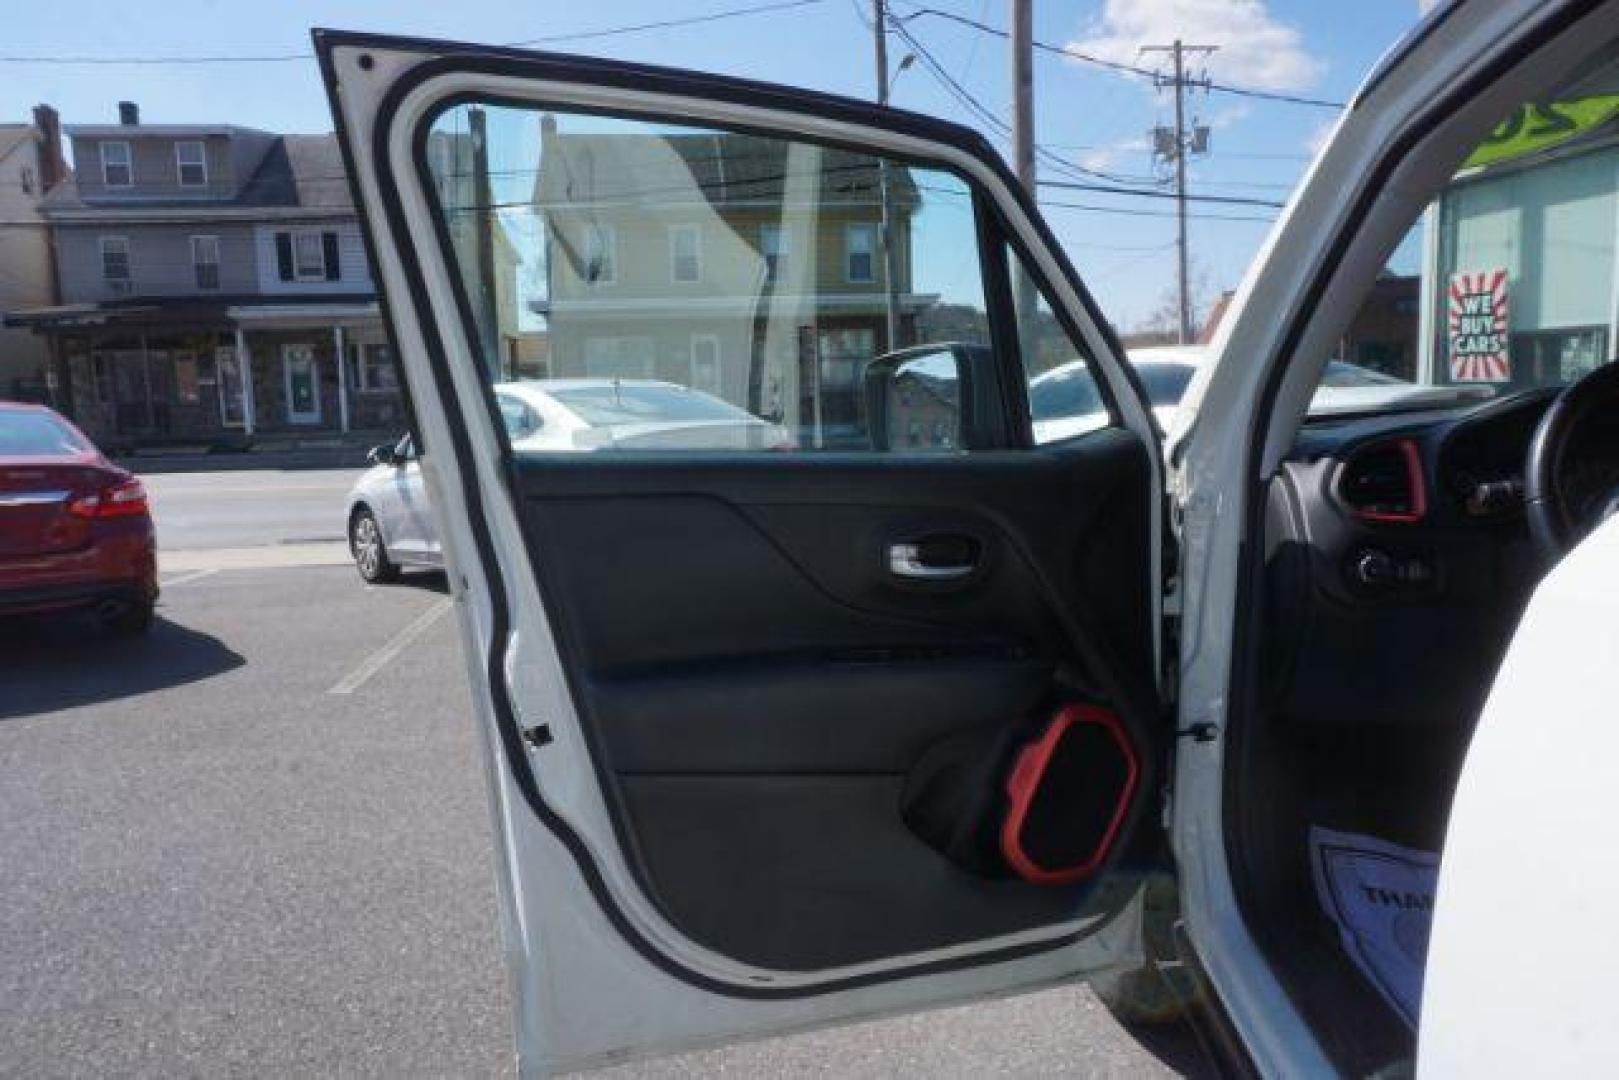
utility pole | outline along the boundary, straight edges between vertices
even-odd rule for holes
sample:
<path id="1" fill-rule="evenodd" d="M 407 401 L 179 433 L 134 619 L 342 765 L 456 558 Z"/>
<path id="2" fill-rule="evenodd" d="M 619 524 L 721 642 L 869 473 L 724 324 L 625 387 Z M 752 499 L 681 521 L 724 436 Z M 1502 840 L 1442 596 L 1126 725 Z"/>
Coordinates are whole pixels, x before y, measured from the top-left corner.
<path id="1" fill-rule="evenodd" d="M 884 286 L 886 300 L 885 315 L 886 340 L 883 352 L 891 352 L 900 348 L 899 339 L 898 284 L 896 277 L 897 260 L 893 241 L 889 171 L 886 158 L 878 158 L 878 179 L 881 210 L 879 236 L 882 251 Z M 886 0 L 873 0 L 873 22 L 876 68 L 877 103 L 881 106 L 889 105 L 890 83 L 887 50 L 887 17 Z"/>
<path id="2" fill-rule="evenodd" d="M 1172 56 L 1173 76 L 1155 76 L 1155 84 L 1160 88 L 1171 86 L 1174 97 L 1174 128 L 1172 134 L 1161 127 L 1154 130 L 1155 153 L 1171 160 L 1174 164 L 1177 209 L 1178 297 L 1178 318 L 1177 339 L 1180 344 L 1189 344 L 1193 335 L 1189 275 L 1189 256 L 1187 234 L 1187 204 L 1186 159 L 1190 152 L 1207 153 L 1209 128 L 1197 125 L 1188 138 L 1185 113 L 1185 93 L 1188 87 L 1208 88 L 1209 82 L 1206 76 L 1187 78 L 1185 71 L 1185 54 L 1196 53 L 1206 56 L 1217 50 L 1218 46 L 1186 45 L 1178 39 L 1170 46 L 1144 46 L 1141 52 L 1166 52 Z"/>
<path id="3" fill-rule="evenodd" d="M 1014 167 L 1017 178 L 1030 197 L 1034 197 L 1036 189 L 1033 101 L 1033 59 L 1032 0 L 1011 0 L 1011 65 L 1013 84 L 1013 121 Z"/>

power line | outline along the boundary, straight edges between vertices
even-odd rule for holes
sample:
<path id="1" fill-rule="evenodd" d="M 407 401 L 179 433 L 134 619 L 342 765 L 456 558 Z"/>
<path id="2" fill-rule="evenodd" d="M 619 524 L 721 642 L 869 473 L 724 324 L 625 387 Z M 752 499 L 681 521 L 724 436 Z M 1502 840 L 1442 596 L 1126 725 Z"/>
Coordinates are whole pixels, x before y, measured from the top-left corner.
<path id="1" fill-rule="evenodd" d="M 22 64 L 108 66 L 124 65 L 157 66 L 294 62 L 312 60 L 313 52 L 303 51 L 294 53 L 205 55 L 191 56 L 123 56 L 117 57 L 0 55 L 0 64 Z M 592 30 L 530 38 L 506 43 L 507 48 L 595 39 L 649 31 L 705 24 L 723 20 L 819 5 L 827 0 L 776 0 L 776 2 L 726 9 L 705 14 Z"/>
<path id="2" fill-rule="evenodd" d="M 1061 181 L 1039 181 L 1039 186 L 1070 190 L 1092 191 L 1105 193 L 1164 199 L 1179 199 L 1178 193 L 1169 191 L 1147 191 L 1092 183 Z M 1262 207 L 1280 209 L 1286 204 L 1279 201 L 1236 196 L 1198 195 L 1187 194 L 1183 197 L 1187 201 Z"/>
<path id="3" fill-rule="evenodd" d="M 1244 97 L 1322 108 L 1341 109 L 1347 106 L 1343 102 L 1210 82 L 1207 89 L 1215 92 Z M 1124 74 L 1151 79 L 1159 73 L 1131 64 L 1109 60 L 1066 47 L 1037 40 L 1032 43 L 1036 50 L 1060 56 Z M 1003 39 L 1009 37 L 1009 32 L 960 14 L 925 6 L 914 8 L 903 20 L 925 17 L 933 17 L 956 23 Z"/>
<path id="4" fill-rule="evenodd" d="M 1042 206 L 1124 216 L 1172 219 L 1178 216 L 1172 211 L 1160 211 L 1137 208 L 1108 206 L 1074 202 L 1056 199 L 1039 198 L 1038 203 Z M 1254 215 L 1188 214 L 1190 220 L 1237 222 L 1272 223 L 1275 219 L 1271 217 Z"/>
<path id="5" fill-rule="evenodd" d="M 962 85 L 921 41 L 900 21 L 891 19 L 893 31 L 911 47 L 921 60 L 925 68 L 971 113 L 1003 139 L 1011 139 L 1012 131 L 1010 125 Z M 1058 172 L 1070 176 L 1099 178 L 1117 184 L 1158 183 L 1157 178 L 1147 180 L 1123 176 L 1081 166 L 1051 152 L 1038 144 L 1034 149 L 1037 157 Z"/>

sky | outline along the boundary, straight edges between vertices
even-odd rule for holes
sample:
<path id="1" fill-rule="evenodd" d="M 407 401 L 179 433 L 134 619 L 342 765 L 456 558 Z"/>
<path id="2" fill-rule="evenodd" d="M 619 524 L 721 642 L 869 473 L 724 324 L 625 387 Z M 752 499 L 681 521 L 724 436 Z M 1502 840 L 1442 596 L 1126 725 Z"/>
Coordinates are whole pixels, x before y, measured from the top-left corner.
<path id="1" fill-rule="evenodd" d="M 314 61 L 304 57 L 313 25 L 491 43 L 527 42 L 755 6 L 764 0 L 463 0 L 415 5 L 394 0 L 168 0 L 156 5 L 70 0 L 12 6 L 0 54 L 0 121 L 26 118 L 35 103 L 54 104 L 66 124 L 114 122 L 119 99 L 139 102 L 144 123 L 228 122 L 282 132 L 324 132 L 333 127 Z M 1354 4 L 1324 4 L 1316 0 L 1034 0 L 1034 38 L 1109 62 L 1156 68 L 1163 56 L 1138 50 L 1175 40 L 1218 48 L 1197 64 L 1217 83 L 1333 102 L 1345 101 L 1381 55 L 1417 22 L 1432 0 L 1362 0 Z M 861 97 L 875 94 L 871 0 L 809 0 L 803 6 L 678 27 L 552 42 L 539 47 L 738 75 Z M 1164 173 L 1151 154 L 1148 131 L 1172 118 L 1170 99 L 1145 79 L 1040 50 L 1035 57 L 1036 140 L 1044 149 L 1039 173 L 1044 180 L 1150 185 Z M 1114 325 L 1129 329 L 1141 324 L 1173 294 L 1175 225 L 1170 200 L 1044 187 L 1046 217 Z M 978 126 L 1005 153 L 1010 146 L 995 124 L 1010 117 L 1009 48 L 1004 40 L 922 9 L 927 7 L 1002 29 L 1008 24 L 1008 0 L 890 0 L 892 10 L 924 52 L 893 82 L 892 103 Z M 1197 93 L 1189 99 L 1192 116 L 1211 129 L 1211 152 L 1190 164 L 1192 194 L 1272 203 L 1284 200 L 1336 118 L 1336 110 L 1222 93 Z M 1236 285 L 1277 211 L 1261 204 L 1198 202 L 1189 231 L 1194 276 L 1208 296 Z M 44 63 L 31 60 L 268 56 L 293 59 L 226 63 Z M 933 63 L 983 107 L 986 119 L 952 93 Z M 890 67 L 917 50 L 906 40 L 890 37 Z"/>

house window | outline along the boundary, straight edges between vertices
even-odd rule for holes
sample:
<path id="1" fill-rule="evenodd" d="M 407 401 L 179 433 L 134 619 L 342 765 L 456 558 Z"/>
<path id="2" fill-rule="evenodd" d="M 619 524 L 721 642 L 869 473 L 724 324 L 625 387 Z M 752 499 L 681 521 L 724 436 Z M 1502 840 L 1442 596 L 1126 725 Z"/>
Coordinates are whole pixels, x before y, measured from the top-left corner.
<path id="1" fill-rule="evenodd" d="M 189 239 L 196 286 L 199 290 L 217 290 L 220 285 L 220 267 L 219 240 L 217 236 L 193 236 Z"/>
<path id="2" fill-rule="evenodd" d="M 691 341 L 691 367 L 690 388 L 715 396 L 721 396 L 721 360 L 719 338 L 713 334 L 693 334 Z"/>
<path id="3" fill-rule="evenodd" d="M 350 347 L 355 375 L 356 389 L 366 393 L 392 393 L 398 388 L 397 373 L 390 348 L 385 344 L 358 344 Z"/>
<path id="4" fill-rule="evenodd" d="M 790 253 L 787 233 L 780 224 L 761 225 L 759 234 L 760 252 L 765 264 L 765 277 L 767 281 L 780 281 Z"/>
<path id="5" fill-rule="evenodd" d="M 583 276 L 585 281 L 592 284 L 609 284 L 616 281 L 616 257 L 617 239 L 616 228 L 609 225 L 591 224 L 586 227 Z"/>
<path id="6" fill-rule="evenodd" d="M 179 185 L 185 187 L 206 186 L 208 181 L 204 142 L 198 141 L 180 141 L 175 144 Z"/>
<path id="7" fill-rule="evenodd" d="M 102 236 L 100 240 L 100 248 L 103 280 L 108 291 L 117 294 L 126 294 L 132 290 L 132 279 L 129 243 L 127 237 L 119 236 Z"/>
<path id="8" fill-rule="evenodd" d="M 274 233 L 276 259 L 279 279 L 284 282 L 341 281 L 339 234 L 332 231 L 312 231 L 287 231 Z"/>
<path id="9" fill-rule="evenodd" d="M 702 279 L 700 230 L 695 226 L 682 225 L 671 227 L 670 234 L 671 276 L 675 283 L 697 283 Z"/>
<path id="10" fill-rule="evenodd" d="M 132 172 L 130 143 L 123 141 L 103 141 L 99 148 L 104 185 L 108 187 L 128 187 L 132 185 Z"/>
<path id="11" fill-rule="evenodd" d="M 25 166 L 20 170 L 20 182 L 22 190 L 24 194 L 33 194 L 35 189 L 35 174 L 32 168 Z"/>
<path id="12" fill-rule="evenodd" d="M 327 275 L 322 234 L 315 232 L 298 232 L 293 234 L 294 260 L 294 271 L 297 280 L 324 280 Z"/>
<path id="13" fill-rule="evenodd" d="M 851 283 L 870 283 L 874 281 L 874 264 L 876 244 L 876 226 L 870 222 L 848 225 L 845 232 L 845 266 L 846 280 Z"/>

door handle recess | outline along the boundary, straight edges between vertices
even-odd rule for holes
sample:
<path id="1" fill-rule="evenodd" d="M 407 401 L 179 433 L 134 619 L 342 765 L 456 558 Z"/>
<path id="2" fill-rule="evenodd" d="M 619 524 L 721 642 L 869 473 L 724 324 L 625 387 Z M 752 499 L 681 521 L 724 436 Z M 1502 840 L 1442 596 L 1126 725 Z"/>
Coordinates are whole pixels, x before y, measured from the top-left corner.
<path id="1" fill-rule="evenodd" d="M 958 581 L 971 575 L 977 570 L 976 545 L 964 539 L 942 538 L 936 541 L 900 542 L 891 544 L 888 549 L 888 570 L 894 576 L 915 581 Z"/>

